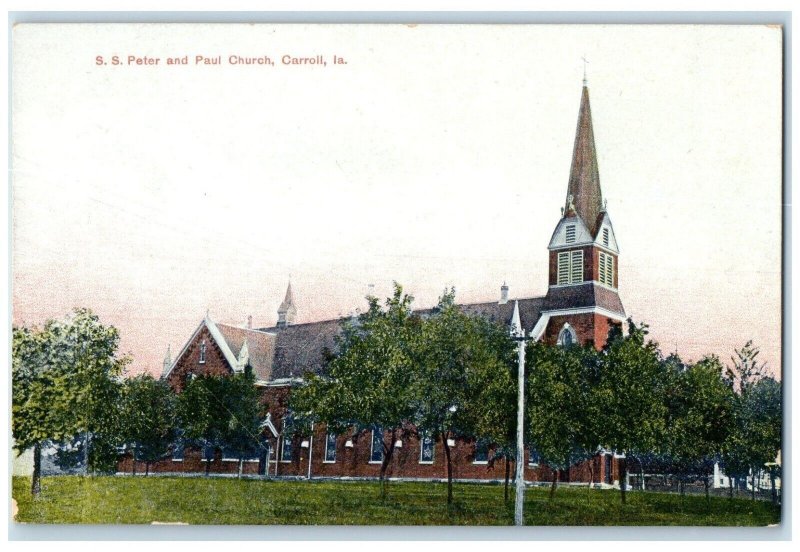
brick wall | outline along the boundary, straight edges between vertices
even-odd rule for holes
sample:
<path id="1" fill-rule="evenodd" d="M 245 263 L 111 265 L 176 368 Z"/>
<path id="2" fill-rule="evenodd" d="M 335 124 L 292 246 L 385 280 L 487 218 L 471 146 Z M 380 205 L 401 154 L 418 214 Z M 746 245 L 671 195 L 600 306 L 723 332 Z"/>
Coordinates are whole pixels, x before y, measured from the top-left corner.
<path id="1" fill-rule="evenodd" d="M 232 372 L 221 350 L 206 327 L 204 325 L 196 336 L 191 341 L 169 376 L 167 381 L 176 392 L 182 391 L 185 386 L 188 374 L 205 375 L 228 375 Z M 200 350 L 202 341 L 205 341 L 206 349 L 205 362 L 200 363 Z"/>

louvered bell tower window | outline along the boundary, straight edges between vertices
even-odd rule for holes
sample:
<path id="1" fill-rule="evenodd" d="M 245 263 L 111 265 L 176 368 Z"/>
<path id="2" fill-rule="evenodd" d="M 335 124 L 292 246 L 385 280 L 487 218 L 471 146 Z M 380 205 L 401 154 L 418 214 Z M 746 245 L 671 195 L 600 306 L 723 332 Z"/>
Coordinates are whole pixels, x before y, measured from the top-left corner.
<path id="1" fill-rule="evenodd" d="M 559 252 L 558 257 L 557 285 L 563 285 L 583 282 L 583 250 Z"/>
<path id="2" fill-rule="evenodd" d="M 575 225 L 567 225 L 566 230 L 566 243 L 574 243 L 575 241 L 576 233 L 576 229 Z"/>
<path id="3" fill-rule="evenodd" d="M 606 253 L 600 252 L 599 257 L 599 282 L 610 287 L 614 287 L 614 257 Z"/>
<path id="4" fill-rule="evenodd" d="M 603 238 L 603 242 L 604 246 L 608 247 L 609 245 L 609 229 L 607 228 L 603 228 L 603 233 L 602 231 Z"/>

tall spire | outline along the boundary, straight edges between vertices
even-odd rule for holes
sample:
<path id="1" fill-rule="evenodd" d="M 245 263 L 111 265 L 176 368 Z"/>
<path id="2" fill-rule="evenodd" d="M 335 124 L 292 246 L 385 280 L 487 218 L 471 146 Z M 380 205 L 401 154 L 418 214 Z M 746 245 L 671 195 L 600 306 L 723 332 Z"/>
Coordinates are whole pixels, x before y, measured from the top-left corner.
<path id="1" fill-rule="evenodd" d="M 603 205 L 594 140 L 588 88 L 584 79 L 576 133 L 565 208 L 565 216 L 570 216 L 570 210 L 579 215 L 594 237 L 597 231 L 599 214 L 603 211 Z"/>
<path id="2" fill-rule="evenodd" d="M 291 281 L 289 281 L 287 288 L 285 297 L 278 310 L 278 318 L 277 327 L 285 327 L 293 324 L 297 311 L 293 299 L 293 294 L 291 285 Z"/>

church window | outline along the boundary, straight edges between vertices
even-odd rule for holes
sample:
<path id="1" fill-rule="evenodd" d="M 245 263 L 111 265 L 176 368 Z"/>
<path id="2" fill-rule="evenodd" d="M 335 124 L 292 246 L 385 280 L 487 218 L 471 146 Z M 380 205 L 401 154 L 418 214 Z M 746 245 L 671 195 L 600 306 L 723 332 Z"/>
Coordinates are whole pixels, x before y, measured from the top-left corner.
<path id="1" fill-rule="evenodd" d="M 293 455 L 293 439 L 291 435 L 287 435 L 283 437 L 282 443 L 281 462 L 291 462 Z"/>
<path id="2" fill-rule="evenodd" d="M 560 285 L 569 283 L 570 269 L 570 252 L 558 252 L 558 267 L 557 284 Z"/>
<path id="3" fill-rule="evenodd" d="M 577 343 L 577 336 L 574 329 L 568 324 L 565 324 L 558 336 L 557 341 L 557 345 L 567 347 Z"/>
<path id="4" fill-rule="evenodd" d="M 326 463 L 335 463 L 336 459 L 336 450 L 337 434 L 328 432 L 326 435 L 325 458 L 324 461 Z"/>
<path id="5" fill-rule="evenodd" d="M 379 463 L 383 461 L 383 429 L 379 426 L 374 428 L 372 433 L 371 446 L 370 463 Z"/>
<path id="6" fill-rule="evenodd" d="M 601 251 L 599 254 L 599 282 L 613 288 L 614 282 L 614 257 Z"/>
<path id="7" fill-rule="evenodd" d="M 427 464 L 432 464 L 434 460 L 434 440 L 430 433 L 425 432 L 420 435 L 420 446 L 421 450 L 420 457 L 420 463 Z"/>
<path id="8" fill-rule="evenodd" d="M 488 453 L 489 449 L 488 442 L 483 439 L 478 439 L 475 444 L 475 448 L 474 457 L 473 463 L 480 464 L 484 464 L 488 463 Z"/>
<path id="9" fill-rule="evenodd" d="M 201 364 L 206 362 L 206 343 L 204 339 L 201 343 L 200 347 L 199 356 L 199 363 L 202 363 Z"/>
<path id="10" fill-rule="evenodd" d="M 577 251 L 572 251 L 571 268 L 571 278 L 570 283 L 579 283 L 583 281 L 583 250 Z"/>
<path id="11" fill-rule="evenodd" d="M 574 243 L 575 241 L 576 233 L 576 229 L 575 225 L 567 225 L 566 230 L 566 243 Z"/>
<path id="12" fill-rule="evenodd" d="M 609 246 L 609 229 L 607 228 L 603 228 L 603 243 L 605 246 Z"/>
<path id="13" fill-rule="evenodd" d="M 291 462 L 293 458 L 294 447 L 292 431 L 287 434 L 287 428 L 291 428 L 293 423 L 291 414 L 287 414 L 283 421 L 283 436 L 281 444 L 281 462 Z"/>
<path id="14" fill-rule="evenodd" d="M 577 250 L 558 253 L 557 284 L 562 285 L 575 283 L 579 283 L 583 281 L 583 250 Z"/>
<path id="15" fill-rule="evenodd" d="M 173 443 L 172 450 L 172 460 L 176 462 L 182 462 L 184 458 L 184 443 L 182 439 L 180 439 Z"/>

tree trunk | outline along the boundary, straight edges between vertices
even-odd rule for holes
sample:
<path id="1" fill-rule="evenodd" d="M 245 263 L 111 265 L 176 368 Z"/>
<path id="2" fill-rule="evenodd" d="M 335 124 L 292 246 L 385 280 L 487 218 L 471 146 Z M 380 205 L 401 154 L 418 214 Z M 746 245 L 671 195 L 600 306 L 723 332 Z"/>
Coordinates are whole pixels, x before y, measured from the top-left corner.
<path id="1" fill-rule="evenodd" d="M 626 498 L 627 476 L 627 458 L 621 458 L 619 463 L 620 467 L 620 478 L 621 498 L 622 504 L 626 504 Z"/>
<path id="2" fill-rule="evenodd" d="M 752 468 L 752 476 L 751 480 L 752 480 L 751 500 L 755 501 L 756 489 L 756 470 Z"/>
<path id="3" fill-rule="evenodd" d="M 505 469 L 504 492 L 504 501 L 507 502 L 509 497 L 509 489 L 510 469 L 509 460 L 506 454 L 505 461 Z"/>
<path id="4" fill-rule="evenodd" d="M 38 497 L 41 491 L 41 443 L 35 443 L 33 451 L 33 468 L 31 490 L 32 495 L 34 498 Z"/>
<path id="5" fill-rule="evenodd" d="M 239 458 L 238 466 L 238 470 L 237 479 L 241 479 L 243 471 L 243 461 L 244 463 L 243 456 Z"/>
<path id="6" fill-rule="evenodd" d="M 395 430 L 393 429 L 391 433 L 388 447 L 384 438 L 383 444 L 384 452 L 384 457 L 381 464 L 380 477 L 381 499 L 385 499 L 387 495 L 387 483 L 385 475 L 393 454 L 395 438 Z"/>
<path id="7" fill-rule="evenodd" d="M 589 462 L 589 467 L 590 479 L 589 483 L 588 488 L 592 488 L 594 480 L 594 468 L 595 460 L 593 457 Z"/>
<path id="8" fill-rule="evenodd" d="M 452 502 L 453 493 L 452 492 L 452 468 L 451 455 L 450 448 L 447 442 L 448 436 L 448 432 L 442 431 L 442 438 L 446 461 L 447 481 L 447 505 L 449 506 Z"/>
<path id="9" fill-rule="evenodd" d="M 150 461 L 147 461 L 145 462 L 146 468 L 145 476 L 147 477 L 149 474 Z"/>
<path id="10" fill-rule="evenodd" d="M 729 478 L 729 499 L 733 499 L 733 490 L 735 482 L 735 478 L 731 475 Z"/>
<path id="11" fill-rule="evenodd" d="M 685 483 L 682 477 L 680 478 L 679 479 L 679 488 L 680 496 L 684 496 L 685 494 Z"/>
<path id="12" fill-rule="evenodd" d="M 210 476 L 210 473 L 211 463 L 213 459 L 213 452 L 211 458 L 206 458 L 205 475 L 206 477 Z M 203 454 L 205 457 L 205 449 L 203 449 Z"/>
<path id="13" fill-rule="evenodd" d="M 704 479 L 705 496 L 707 501 L 710 499 L 709 484 L 709 479 L 710 475 L 706 472 Z"/>
<path id="14" fill-rule="evenodd" d="M 553 473 L 552 482 L 550 491 L 549 500 L 552 501 L 555 495 L 555 493 L 557 486 L 558 479 L 560 474 L 560 470 L 554 470 Z"/>
<path id="15" fill-rule="evenodd" d="M 136 474 L 136 449 L 135 445 L 132 449 L 132 475 L 135 476 Z"/>

